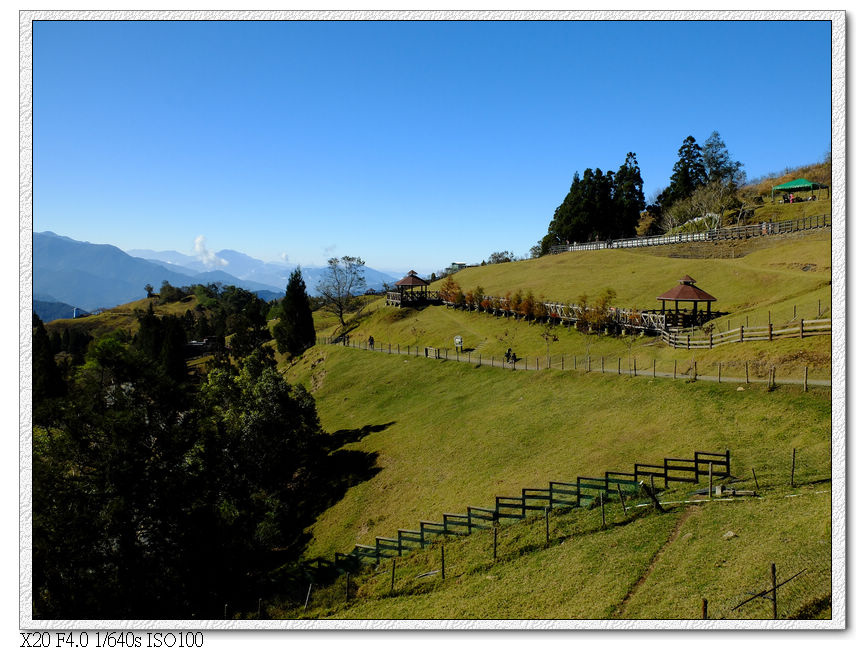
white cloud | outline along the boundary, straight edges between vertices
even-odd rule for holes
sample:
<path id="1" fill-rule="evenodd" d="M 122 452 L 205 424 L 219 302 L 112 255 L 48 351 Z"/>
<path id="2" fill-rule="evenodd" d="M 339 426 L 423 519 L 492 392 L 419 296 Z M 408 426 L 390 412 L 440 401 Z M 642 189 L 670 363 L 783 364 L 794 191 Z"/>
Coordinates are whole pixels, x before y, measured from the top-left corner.
<path id="1" fill-rule="evenodd" d="M 194 248 L 196 257 L 208 268 L 213 268 L 219 266 L 227 266 L 228 262 L 207 249 L 205 245 L 205 238 L 202 234 L 195 238 Z"/>

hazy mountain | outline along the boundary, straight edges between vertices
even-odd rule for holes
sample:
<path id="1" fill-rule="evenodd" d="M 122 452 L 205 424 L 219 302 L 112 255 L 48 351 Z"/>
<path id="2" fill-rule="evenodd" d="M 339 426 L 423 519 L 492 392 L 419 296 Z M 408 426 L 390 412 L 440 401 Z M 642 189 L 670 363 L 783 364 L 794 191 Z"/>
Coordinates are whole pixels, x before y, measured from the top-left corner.
<path id="1" fill-rule="evenodd" d="M 156 251 L 144 249 L 134 249 L 127 251 L 130 255 L 164 264 L 170 269 L 187 271 L 192 270 L 201 273 L 226 273 L 243 280 L 281 288 L 283 294 L 290 274 L 296 266 L 283 263 L 265 262 L 231 249 L 223 249 L 214 254 L 227 263 L 214 269 L 207 267 L 197 258 L 174 251 Z M 365 266 L 364 271 L 367 288 L 381 290 L 385 283 L 393 284 L 399 277 Z M 317 295 L 316 286 L 323 277 L 326 267 L 301 267 L 309 295 Z"/>
<path id="2" fill-rule="evenodd" d="M 195 283 L 220 282 L 237 286 L 256 292 L 267 292 L 266 296 L 284 295 L 284 286 L 245 280 L 223 272 L 198 273 L 194 270 L 167 266 L 129 255 L 115 246 L 78 241 L 50 232 L 34 233 L 33 246 L 33 272 L 34 294 L 52 296 L 56 301 L 78 306 L 89 311 L 103 307 L 111 307 L 144 297 L 144 285 L 151 284 L 157 291 L 165 279 L 176 287 Z"/>
<path id="3" fill-rule="evenodd" d="M 33 310 L 44 323 L 63 318 L 73 318 L 76 312 L 76 308 L 68 304 L 55 301 L 48 301 L 37 299 L 33 300 Z M 87 314 L 82 310 L 78 310 L 78 316 Z"/>

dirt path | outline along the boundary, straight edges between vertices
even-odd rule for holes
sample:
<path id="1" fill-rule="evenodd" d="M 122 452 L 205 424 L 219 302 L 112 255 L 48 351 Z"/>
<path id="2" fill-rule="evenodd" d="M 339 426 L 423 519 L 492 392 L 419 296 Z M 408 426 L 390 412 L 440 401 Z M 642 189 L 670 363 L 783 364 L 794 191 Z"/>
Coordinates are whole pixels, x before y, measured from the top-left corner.
<path id="1" fill-rule="evenodd" d="M 679 538 L 682 528 L 687 520 L 698 510 L 698 506 L 689 506 L 683 512 L 669 536 L 667 540 L 657 551 L 643 574 L 631 587 L 625 597 L 613 613 L 611 618 L 621 618 L 625 611 L 629 602 L 634 595 L 653 572 L 657 564 L 668 548 Z"/>

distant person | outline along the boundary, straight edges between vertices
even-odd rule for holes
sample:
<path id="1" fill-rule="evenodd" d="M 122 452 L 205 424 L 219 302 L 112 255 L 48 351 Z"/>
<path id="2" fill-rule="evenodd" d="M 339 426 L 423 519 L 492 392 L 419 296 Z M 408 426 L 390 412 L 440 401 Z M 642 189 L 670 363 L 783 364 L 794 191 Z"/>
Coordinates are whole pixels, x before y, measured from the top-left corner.
<path id="1" fill-rule="evenodd" d="M 508 348 L 508 349 L 506 352 L 505 358 L 507 362 L 510 362 L 511 360 L 511 355 L 512 353 L 511 348 Z"/>

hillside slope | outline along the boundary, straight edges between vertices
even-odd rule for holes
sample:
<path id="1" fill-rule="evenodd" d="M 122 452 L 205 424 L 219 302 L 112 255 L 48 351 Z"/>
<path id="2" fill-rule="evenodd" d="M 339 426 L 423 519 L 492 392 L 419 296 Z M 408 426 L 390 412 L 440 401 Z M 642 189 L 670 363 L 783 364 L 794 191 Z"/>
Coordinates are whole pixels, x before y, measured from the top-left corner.
<path id="1" fill-rule="evenodd" d="M 497 495 L 517 495 L 520 489 L 629 467 L 635 462 L 655 463 L 667 456 L 691 455 L 695 450 L 716 451 L 731 449 L 734 475 L 746 475 L 753 467 L 764 482 L 789 478 L 789 451 L 795 446 L 802 477 L 829 478 L 830 404 L 827 391 L 783 388 L 767 393 L 764 386 L 739 386 L 558 372 L 524 373 L 412 357 L 384 355 L 334 346 L 316 346 L 287 371 L 289 379 L 302 381 L 314 394 L 325 430 L 353 430 L 359 439 L 347 447 L 376 455 L 380 473 L 349 490 L 344 499 L 323 514 L 312 530 L 314 538 L 307 555 L 331 557 L 334 551 L 348 552 L 355 543 L 370 543 L 377 536 L 392 536 L 398 530 L 472 505 L 489 506 Z"/>

